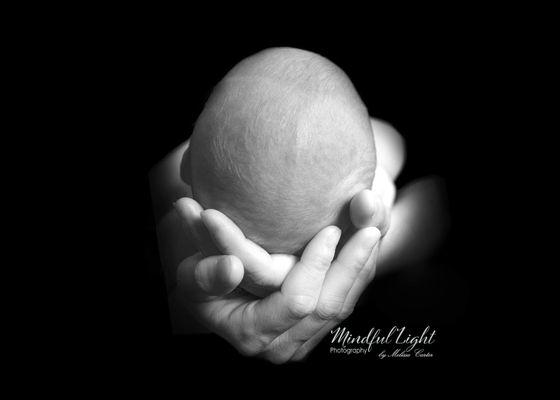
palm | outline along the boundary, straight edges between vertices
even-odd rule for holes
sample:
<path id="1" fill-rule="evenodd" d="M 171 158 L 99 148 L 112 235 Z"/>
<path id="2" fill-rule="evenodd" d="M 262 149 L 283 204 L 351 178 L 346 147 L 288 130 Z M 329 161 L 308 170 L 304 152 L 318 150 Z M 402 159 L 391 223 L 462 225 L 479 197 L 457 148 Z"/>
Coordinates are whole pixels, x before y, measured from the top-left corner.
<path id="1" fill-rule="evenodd" d="M 233 269 L 250 270 L 257 265 L 277 271 L 273 278 L 269 278 L 267 289 L 275 288 L 265 297 L 261 298 L 238 288 L 225 295 L 212 296 L 190 301 L 189 309 L 211 330 L 222 336 L 244 354 L 253 355 L 259 354 L 275 362 L 283 362 L 289 359 L 304 357 L 330 329 L 350 314 L 360 294 L 372 279 L 377 251 L 373 250 L 381 233 L 375 228 L 366 228 L 357 232 L 339 252 L 337 259 L 333 261 L 341 230 L 335 227 L 327 227 L 317 234 L 306 247 L 300 259 L 287 255 L 270 255 L 255 244 L 246 240 L 240 231 L 231 228 L 232 222 L 216 210 L 205 210 L 202 218 L 214 241 L 223 253 L 242 256 L 231 258 Z M 181 287 L 181 282 L 191 282 L 190 275 L 200 264 L 202 254 L 183 261 L 178 269 L 179 292 L 185 293 L 188 301 L 189 287 Z M 237 282 L 232 281 L 231 289 L 237 287 L 243 274 L 237 275 Z M 212 256 L 202 260 L 209 260 L 221 256 Z M 274 288 L 274 282 L 282 283 Z"/>

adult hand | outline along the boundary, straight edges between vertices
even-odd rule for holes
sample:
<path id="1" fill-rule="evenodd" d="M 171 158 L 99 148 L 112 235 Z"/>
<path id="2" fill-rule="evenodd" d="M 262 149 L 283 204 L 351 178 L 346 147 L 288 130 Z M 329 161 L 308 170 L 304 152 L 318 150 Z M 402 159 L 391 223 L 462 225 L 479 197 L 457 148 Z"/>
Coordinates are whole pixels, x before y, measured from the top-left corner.
<path id="1" fill-rule="evenodd" d="M 299 260 L 292 256 L 281 256 L 275 262 L 289 271 L 278 290 L 261 299 L 237 288 L 255 254 L 259 253 L 263 261 L 268 254 L 263 249 L 248 240 L 229 218 L 215 210 L 200 211 L 200 217 L 193 222 L 193 199 L 181 199 L 176 204 L 177 211 L 185 220 L 197 241 L 198 246 L 206 252 L 220 252 L 227 255 L 213 255 L 204 258 L 200 253 L 181 262 L 177 272 L 177 286 L 175 295 L 207 328 L 223 337 L 243 354 L 262 357 L 277 363 L 305 357 L 332 328 L 350 315 L 360 295 L 373 277 L 380 233 L 377 228 L 369 227 L 358 230 L 345 244 L 334 261 L 335 250 L 340 238 L 340 230 L 333 226 L 322 229 L 308 244 Z M 208 248 L 208 235 L 216 248 Z M 242 258 L 250 262 L 242 262 Z"/>
<path id="2" fill-rule="evenodd" d="M 186 197 L 175 202 L 175 207 L 201 254 L 206 257 L 221 255 L 234 255 L 241 259 L 244 269 L 244 275 L 240 286 L 252 294 L 262 297 L 279 289 L 287 274 L 297 261 L 297 256 L 282 254 L 269 254 L 259 246 L 245 237 L 239 228 L 228 218 L 225 224 L 220 224 L 220 219 L 210 218 L 202 219 L 202 207 L 193 199 Z M 358 230 L 367 227 L 377 227 L 383 237 L 387 232 L 390 225 L 390 211 L 394 201 L 396 192 L 394 183 L 383 169 L 378 166 L 371 190 L 363 190 L 354 196 L 350 203 L 350 218 L 354 228 L 349 231 L 350 236 Z M 223 270 L 216 268 L 205 268 L 204 277 L 207 290 L 213 291 L 208 287 L 214 282 L 220 282 L 227 278 L 221 276 L 213 276 Z M 219 244 L 221 248 L 217 248 L 215 243 Z"/>
<path id="3" fill-rule="evenodd" d="M 175 208 L 200 253 L 204 257 L 210 257 L 213 261 L 224 263 L 225 259 L 218 256 L 223 255 L 235 255 L 242 263 L 245 270 L 241 274 L 241 286 L 247 291 L 259 297 L 263 297 L 279 289 L 288 273 L 298 260 L 297 256 L 284 254 L 270 254 L 252 241 L 246 238 L 240 229 L 231 220 L 221 213 L 205 213 L 201 206 L 193 199 L 185 197 L 178 200 L 175 204 Z M 222 284 L 230 278 L 236 278 L 238 275 L 227 275 L 229 268 L 236 268 L 231 266 L 225 270 L 217 267 L 209 268 L 207 264 L 212 261 L 206 261 L 199 267 L 201 272 L 197 274 L 197 278 L 208 293 L 216 290 L 221 293 Z M 231 281 L 231 286 L 236 287 L 240 282 Z"/>

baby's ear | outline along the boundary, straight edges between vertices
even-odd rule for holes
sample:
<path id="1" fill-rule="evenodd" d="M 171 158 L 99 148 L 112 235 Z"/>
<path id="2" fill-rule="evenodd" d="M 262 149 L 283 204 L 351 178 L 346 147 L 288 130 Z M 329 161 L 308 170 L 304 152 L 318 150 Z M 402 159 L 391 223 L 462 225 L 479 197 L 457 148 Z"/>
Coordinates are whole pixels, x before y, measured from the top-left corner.
<path id="1" fill-rule="evenodd" d="M 180 165 L 180 176 L 183 181 L 189 185 L 191 185 L 191 162 L 190 151 L 190 147 L 189 145 L 183 154 Z"/>

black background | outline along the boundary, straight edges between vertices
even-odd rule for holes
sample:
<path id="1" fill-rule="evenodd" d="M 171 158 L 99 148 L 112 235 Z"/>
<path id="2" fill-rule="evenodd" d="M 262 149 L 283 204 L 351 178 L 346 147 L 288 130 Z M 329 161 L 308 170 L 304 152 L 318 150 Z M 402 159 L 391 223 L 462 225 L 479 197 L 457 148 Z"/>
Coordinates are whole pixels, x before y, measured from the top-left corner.
<path id="1" fill-rule="evenodd" d="M 437 343 L 433 346 L 434 359 L 378 361 L 373 353 L 366 357 L 328 354 L 328 343 L 322 342 L 305 363 L 289 365 L 281 368 L 300 368 L 325 366 L 370 368 L 463 365 L 480 357 L 481 345 L 477 332 L 481 318 L 481 302 L 476 288 L 477 258 L 472 254 L 473 232 L 477 229 L 476 180 L 473 164 L 472 134 L 483 129 L 480 125 L 486 111 L 480 98 L 489 95 L 480 89 L 487 78 L 486 51 L 476 45 L 468 31 L 452 30 L 447 27 L 433 31 L 400 36 L 385 33 L 362 37 L 335 35 L 280 35 L 264 38 L 256 34 L 243 37 L 223 35 L 219 37 L 158 26 L 158 29 L 126 33 L 115 40 L 109 51 L 111 55 L 98 66 L 111 75 L 112 97 L 102 107 L 108 114 L 118 116 L 105 130 L 101 143 L 109 150 L 104 156 L 111 160 L 111 179 L 106 183 L 100 201 L 109 211 L 103 241 L 113 251 L 96 268 L 99 278 L 109 284 L 111 296 L 101 295 L 95 321 L 88 328 L 95 330 L 101 349 L 129 365 L 151 368 L 155 365 L 180 373 L 184 368 L 224 365 L 245 367 L 278 368 L 265 362 L 242 357 L 229 345 L 215 335 L 171 336 L 163 276 L 159 264 L 147 177 L 148 170 L 172 149 L 187 139 L 195 121 L 213 87 L 230 68 L 243 58 L 267 47 L 290 46 L 314 51 L 332 60 L 349 75 L 372 115 L 390 122 L 406 139 L 408 151 L 407 164 L 397 184 L 402 185 L 427 175 L 441 176 L 446 183 L 451 227 L 438 253 L 418 269 L 421 273 L 397 273 L 376 280 L 362 303 L 344 324 L 357 334 L 366 333 L 371 327 L 388 328 L 394 325 L 405 325 L 417 329 L 429 325 L 437 330 Z"/>

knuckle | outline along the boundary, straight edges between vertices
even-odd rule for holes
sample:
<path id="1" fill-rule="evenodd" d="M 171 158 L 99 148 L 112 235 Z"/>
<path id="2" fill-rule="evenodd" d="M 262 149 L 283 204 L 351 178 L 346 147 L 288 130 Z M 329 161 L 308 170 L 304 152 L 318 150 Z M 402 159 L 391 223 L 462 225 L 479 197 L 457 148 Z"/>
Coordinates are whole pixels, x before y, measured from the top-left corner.
<path id="1" fill-rule="evenodd" d="M 331 265 L 332 258 L 325 254 L 317 254 L 311 259 L 307 259 L 301 263 L 305 266 L 304 270 L 310 279 L 319 279 Z"/>
<path id="2" fill-rule="evenodd" d="M 357 259 L 347 263 L 346 269 L 349 273 L 353 275 L 357 275 L 362 269 L 364 267 L 371 252 L 367 253 L 364 250 L 363 254 L 360 255 L 359 259 Z"/>
<path id="3" fill-rule="evenodd" d="M 237 342 L 240 344 L 238 349 L 243 355 L 250 356 L 254 356 L 263 352 L 270 342 L 269 338 L 258 330 L 254 324 L 251 318 L 249 318 L 250 313 L 249 309 L 245 309 L 243 315 L 244 322 L 237 334 Z"/>
<path id="4" fill-rule="evenodd" d="M 243 343 L 236 347 L 240 354 L 246 357 L 253 357 L 260 353 L 260 349 L 254 346 L 249 343 Z"/>
<path id="5" fill-rule="evenodd" d="M 297 319 L 301 319 L 304 318 L 312 313 L 315 307 L 315 302 L 313 298 L 309 296 L 294 295 L 290 297 L 287 304 L 288 310 L 291 316 Z"/>
<path id="6" fill-rule="evenodd" d="M 237 347 L 238 351 L 245 356 L 252 357 L 256 356 L 260 354 L 265 350 L 266 346 L 266 339 L 262 337 L 256 336 L 252 335 L 254 336 L 242 337 Z"/>
<path id="7" fill-rule="evenodd" d="M 322 249 L 322 251 L 315 255 L 315 259 L 313 263 L 315 268 L 322 270 L 326 269 L 330 266 L 332 259 L 332 250 L 325 245 L 324 245 Z"/>
<path id="8" fill-rule="evenodd" d="M 347 319 L 353 313 L 354 309 L 353 307 L 343 307 L 343 308 L 339 314 L 338 317 L 339 322 L 341 322 Z"/>
<path id="9" fill-rule="evenodd" d="M 342 304 L 338 301 L 332 300 L 327 301 L 322 301 L 317 307 L 315 311 L 315 316 L 322 320 L 332 320 L 337 319 L 342 308 Z"/>

